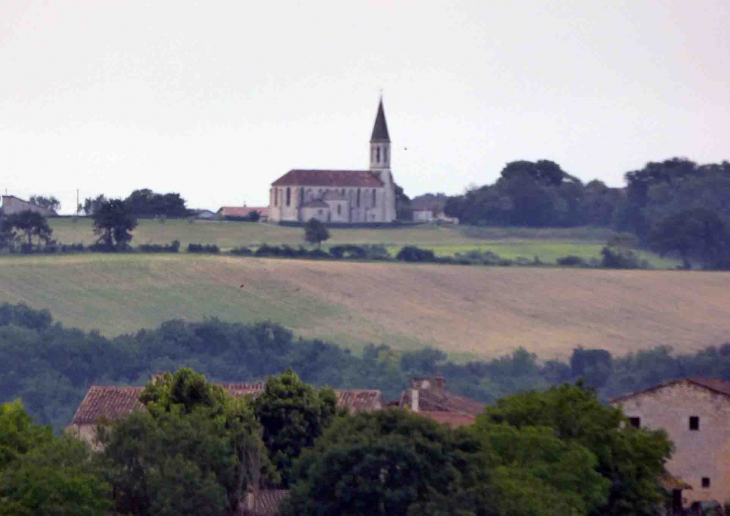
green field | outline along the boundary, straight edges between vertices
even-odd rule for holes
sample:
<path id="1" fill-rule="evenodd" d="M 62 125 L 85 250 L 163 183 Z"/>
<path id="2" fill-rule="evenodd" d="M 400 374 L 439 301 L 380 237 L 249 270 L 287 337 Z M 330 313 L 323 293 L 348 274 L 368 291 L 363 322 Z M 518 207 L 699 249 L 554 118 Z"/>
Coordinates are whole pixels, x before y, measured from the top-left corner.
<path id="1" fill-rule="evenodd" d="M 575 346 L 606 348 L 618 355 L 659 345 L 671 345 L 678 351 L 689 352 L 730 341 L 730 273 L 665 271 L 616 271 L 584 269 L 492 267 L 243 258 L 220 256 L 126 254 L 122 255 L 83 254 L 66 256 L 0 257 L 0 302 L 25 303 L 37 309 L 48 308 L 61 323 L 113 336 L 155 326 L 168 319 L 202 320 L 205 316 L 244 322 L 271 320 L 291 328 L 298 335 L 325 339 L 357 350 L 369 343 L 386 344 L 397 350 L 413 350 L 429 345 L 445 350 L 454 359 L 498 356 L 523 346 L 544 358 L 566 358 Z"/>
<path id="2" fill-rule="evenodd" d="M 416 245 L 434 250 L 438 256 L 447 256 L 476 249 L 492 251 L 504 258 L 511 259 L 522 257 L 532 260 L 536 256 L 545 263 L 554 263 L 560 256 L 575 255 L 587 259 L 600 257 L 600 250 L 613 232 L 600 228 L 568 228 L 562 229 L 443 227 L 427 225 L 387 229 L 330 229 L 331 239 L 327 241 L 324 247 L 341 244 L 384 244 L 393 255 L 404 245 Z M 297 246 L 303 244 L 303 229 L 296 227 L 285 227 L 271 224 L 247 223 L 224 221 L 200 221 L 168 220 L 163 223 L 152 220 L 141 220 L 134 232 L 133 245 L 149 243 L 163 244 L 176 240 L 180 241 L 184 250 L 189 243 L 217 244 L 222 251 L 241 246 L 257 246 L 263 243 Z M 79 219 L 75 224 L 71 218 L 60 218 L 49 221 L 54 231 L 53 237 L 60 242 L 92 244 L 95 240 L 90 219 Z M 638 252 L 656 268 L 673 268 L 678 262 L 668 259 L 663 259 L 651 253 Z"/>

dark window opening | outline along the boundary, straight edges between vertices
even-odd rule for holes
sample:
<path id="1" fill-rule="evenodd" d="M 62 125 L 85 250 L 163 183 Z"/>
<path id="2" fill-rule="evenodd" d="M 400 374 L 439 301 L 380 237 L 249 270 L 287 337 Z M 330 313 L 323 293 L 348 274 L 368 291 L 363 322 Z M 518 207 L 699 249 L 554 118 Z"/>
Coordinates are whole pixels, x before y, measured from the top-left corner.
<path id="1" fill-rule="evenodd" d="M 699 431 L 700 427 L 700 423 L 699 418 L 698 416 L 690 416 L 689 421 L 689 430 L 694 431 Z"/>
<path id="2" fill-rule="evenodd" d="M 278 189 L 275 189 L 274 192 L 274 206 L 278 206 Z"/>
<path id="3" fill-rule="evenodd" d="M 641 424 L 640 419 L 639 417 L 630 417 L 629 420 L 630 425 L 636 428 L 640 428 Z"/>
<path id="4" fill-rule="evenodd" d="M 384 149 L 383 147 L 384 161 L 386 164 L 388 161 L 388 151 L 386 146 Z"/>
<path id="5" fill-rule="evenodd" d="M 341 215 L 341 205 L 339 204 L 337 204 L 337 214 L 340 215 Z"/>
<path id="6" fill-rule="evenodd" d="M 376 205 L 376 191 L 374 188 L 372 191 L 372 206 L 375 207 Z"/>
<path id="7" fill-rule="evenodd" d="M 360 207 L 361 203 L 361 189 L 358 189 L 357 192 L 357 199 L 356 204 L 358 208 Z"/>
<path id="8" fill-rule="evenodd" d="M 291 202 L 291 188 L 289 187 L 287 187 L 286 194 L 286 206 L 290 206 Z"/>
<path id="9" fill-rule="evenodd" d="M 710 478 L 708 477 L 702 477 L 701 483 L 703 489 L 709 489 L 711 485 Z"/>
<path id="10" fill-rule="evenodd" d="M 376 148 L 376 160 L 379 164 L 380 163 L 380 147 Z"/>

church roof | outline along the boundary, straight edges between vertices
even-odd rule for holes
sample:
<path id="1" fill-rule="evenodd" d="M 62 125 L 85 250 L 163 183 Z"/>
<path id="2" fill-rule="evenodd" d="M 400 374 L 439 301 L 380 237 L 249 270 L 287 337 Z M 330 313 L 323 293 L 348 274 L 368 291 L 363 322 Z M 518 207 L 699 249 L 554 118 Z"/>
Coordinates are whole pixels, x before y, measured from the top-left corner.
<path id="1" fill-rule="evenodd" d="M 341 187 L 383 187 L 384 183 L 369 170 L 327 170 L 305 169 L 293 169 L 274 182 L 271 186 L 318 186 Z"/>
<path id="2" fill-rule="evenodd" d="M 390 139 L 386 120 L 384 112 L 383 104 L 381 98 L 379 105 L 375 122 L 371 138 L 371 142 L 381 141 L 390 142 Z"/>

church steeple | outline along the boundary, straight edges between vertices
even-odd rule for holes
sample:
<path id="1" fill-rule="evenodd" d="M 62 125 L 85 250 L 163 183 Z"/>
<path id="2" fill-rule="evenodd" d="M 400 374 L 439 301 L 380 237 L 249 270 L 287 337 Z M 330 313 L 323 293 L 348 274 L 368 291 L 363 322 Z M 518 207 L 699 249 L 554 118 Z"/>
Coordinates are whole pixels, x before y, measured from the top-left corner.
<path id="1" fill-rule="evenodd" d="M 372 133 L 370 144 L 370 170 L 383 169 L 390 169 L 390 151 L 391 143 L 384 111 L 382 97 L 381 97 Z"/>

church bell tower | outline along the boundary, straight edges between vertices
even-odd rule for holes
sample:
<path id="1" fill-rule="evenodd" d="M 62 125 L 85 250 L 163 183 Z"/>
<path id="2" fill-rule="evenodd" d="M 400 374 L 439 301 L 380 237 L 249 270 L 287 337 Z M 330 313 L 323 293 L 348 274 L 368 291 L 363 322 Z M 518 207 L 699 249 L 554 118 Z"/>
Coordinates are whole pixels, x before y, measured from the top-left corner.
<path id="1" fill-rule="evenodd" d="M 375 175 L 384 183 L 384 190 L 382 206 L 382 221 L 393 222 L 396 218 L 395 195 L 395 187 L 390 167 L 391 159 L 391 143 L 384 111 L 382 98 L 381 96 L 370 142 L 370 170 Z"/>

